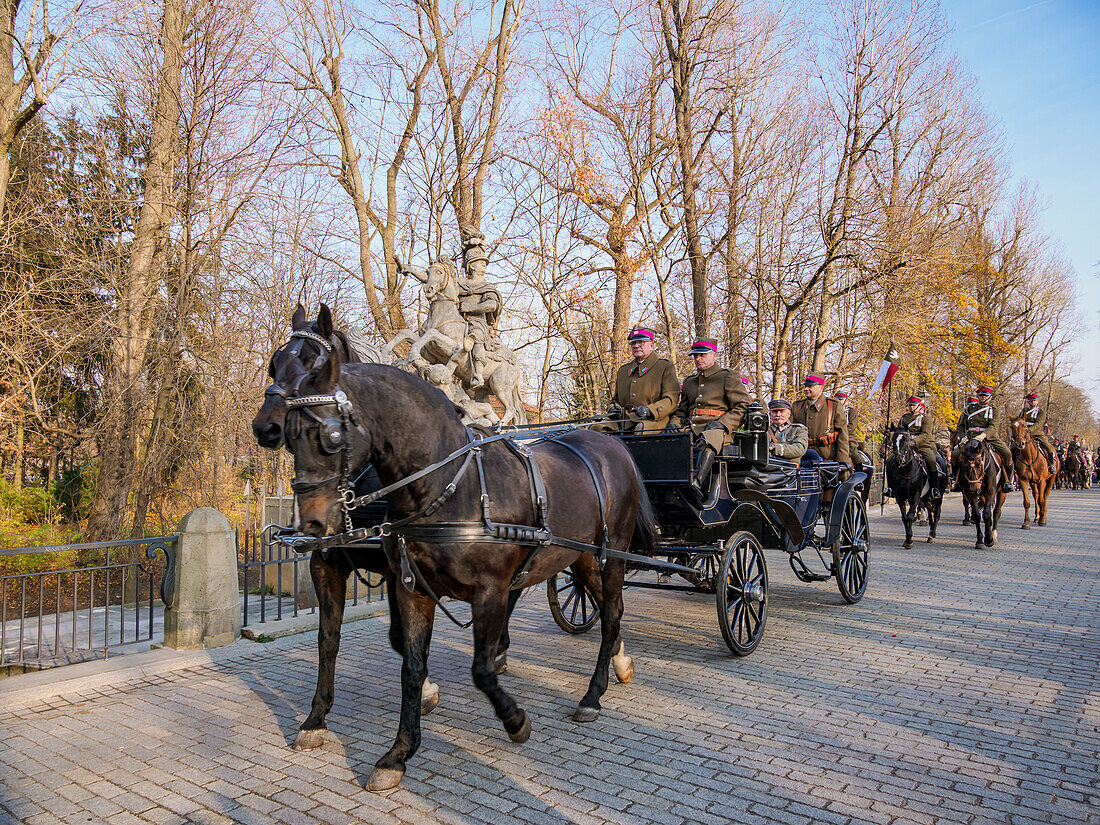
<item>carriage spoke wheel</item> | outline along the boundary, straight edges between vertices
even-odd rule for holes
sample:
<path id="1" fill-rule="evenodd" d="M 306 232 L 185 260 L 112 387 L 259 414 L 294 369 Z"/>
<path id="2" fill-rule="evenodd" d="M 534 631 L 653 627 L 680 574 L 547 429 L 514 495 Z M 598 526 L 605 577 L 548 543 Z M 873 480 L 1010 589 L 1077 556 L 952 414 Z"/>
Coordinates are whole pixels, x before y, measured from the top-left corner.
<path id="1" fill-rule="evenodd" d="M 720 557 L 715 553 L 688 556 L 684 563 L 688 566 L 693 568 L 697 571 L 691 574 L 683 573 L 682 577 L 695 586 L 704 589 L 709 592 L 714 592 L 719 571 L 720 563 Z"/>
<path id="2" fill-rule="evenodd" d="M 762 547 L 753 534 L 743 531 L 735 534 L 726 542 L 717 583 L 717 608 L 719 624 L 726 644 L 735 656 L 744 656 L 753 652 L 761 641 L 766 621 L 768 586 L 767 572 Z"/>
<path id="3" fill-rule="evenodd" d="M 591 629 L 599 619 L 599 608 L 594 595 L 578 581 L 568 568 L 547 579 L 547 597 L 551 613 L 557 625 L 566 632 L 573 635 L 579 635 Z"/>
<path id="4" fill-rule="evenodd" d="M 863 596 L 867 585 L 870 537 L 865 505 L 858 496 L 852 494 L 847 501 L 843 511 L 839 538 L 833 545 L 833 570 L 841 596 L 850 604 L 858 602 Z"/>

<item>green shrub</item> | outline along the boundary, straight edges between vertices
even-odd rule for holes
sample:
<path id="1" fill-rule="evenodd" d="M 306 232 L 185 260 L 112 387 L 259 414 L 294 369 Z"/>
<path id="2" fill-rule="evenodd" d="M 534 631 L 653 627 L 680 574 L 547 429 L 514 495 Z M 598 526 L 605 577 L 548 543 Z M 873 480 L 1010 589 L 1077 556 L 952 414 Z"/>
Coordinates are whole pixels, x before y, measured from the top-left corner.
<path id="1" fill-rule="evenodd" d="M 86 517 L 90 508 L 94 491 L 93 487 L 94 475 L 88 466 L 82 465 L 65 469 L 54 481 L 51 491 L 51 497 L 58 507 L 63 520 L 70 522 L 78 522 Z"/>
<path id="2" fill-rule="evenodd" d="M 46 521 L 50 501 L 50 497 L 46 489 L 42 487 L 28 487 L 17 489 L 6 481 L 0 480 L 0 505 L 9 515 L 12 519 L 30 525 L 38 525 Z"/>

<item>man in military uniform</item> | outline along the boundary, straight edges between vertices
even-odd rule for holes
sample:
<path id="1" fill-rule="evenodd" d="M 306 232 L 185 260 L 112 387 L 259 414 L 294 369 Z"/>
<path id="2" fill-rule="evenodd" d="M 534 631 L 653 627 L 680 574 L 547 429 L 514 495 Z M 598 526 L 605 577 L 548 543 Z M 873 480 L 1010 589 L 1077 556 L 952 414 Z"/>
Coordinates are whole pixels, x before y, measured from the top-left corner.
<path id="1" fill-rule="evenodd" d="M 934 427 L 932 418 L 927 413 L 924 402 L 919 396 L 912 396 L 907 401 L 908 411 L 898 421 L 897 428 L 907 431 L 915 437 L 914 448 L 924 459 L 933 496 L 937 498 L 943 494 L 939 480 L 940 473 L 935 446 Z"/>
<path id="2" fill-rule="evenodd" d="M 859 425 L 858 410 L 852 406 L 848 393 L 841 391 L 836 393 L 834 397 L 842 402 L 845 413 L 848 436 L 848 451 L 853 467 L 858 471 L 862 471 L 864 467 L 862 447 L 863 441 Z"/>
<path id="3" fill-rule="evenodd" d="M 824 395 L 824 378 L 812 374 L 807 376 L 804 382 L 806 397 L 795 402 L 792 411 L 792 421 L 807 427 L 810 447 L 814 448 L 823 459 L 841 462 L 851 466 L 848 444 L 847 422 L 843 406 L 839 400 Z"/>
<path id="4" fill-rule="evenodd" d="M 960 420 L 956 430 L 956 437 L 960 445 L 972 438 L 985 441 L 996 450 L 1002 461 L 1003 473 L 1002 491 L 1011 492 L 1015 489 L 1013 482 L 1013 464 L 1009 449 L 1002 439 L 1000 433 L 1001 423 L 999 410 L 992 403 L 993 389 L 984 385 L 977 391 L 977 403 L 967 408 Z"/>
<path id="5" fill-rule="evenodd" d="M 703 493 L 708 490 L 710 473 L 716 456 L 730 440 L 730 433 L 739 427 L 744 413 L 752 399 L 738 374 L 717 365 L 717 340 L 706 338 L 695 341 L 690 351 L 697 371 L 685 379 L 676 409 L 671 414 L 667 429 L 678 430 L 687 427 L 701 440 L 696 473 L 696 484 Z"/>
<path id="6" fill-rule="evenodd" d="M 1038 395 L 1033 392 L 1025 396 L 1025 404 L 1019 416 L 1024 419 L 1032 436 L 1045 452 L 1050 466 L 1053 467 L 1054 457 L 1054 449 L 1046 432 L 1046 415 L 1044 410 L 1038 406 Z"/>
<path id="7" fill-rule="evenodd" d="M 592 428 L 601 431 L 615 431 L 620 430 L 650 432 L 659 431 L 665 427 L 679 393 L 679 383 L 673 364 L 666 359 L 658 357 L 654 351 L 656 334 L 651 328 L 637 327 L 630 331 L 628 339 L 633 359 L 619 368 L 616 378 L 615 389 L 608 415 L 612 421 Z"/>
<path id="8" fill-rule="evenodd" d="M 774 399 L 768 404 L 771 421 L 769 432 L 769 451 L 777 457 L 799 462 L 808 449 L 808 432 L 805 426 L 790 422 L 792 407 L 786 399 Z"/>

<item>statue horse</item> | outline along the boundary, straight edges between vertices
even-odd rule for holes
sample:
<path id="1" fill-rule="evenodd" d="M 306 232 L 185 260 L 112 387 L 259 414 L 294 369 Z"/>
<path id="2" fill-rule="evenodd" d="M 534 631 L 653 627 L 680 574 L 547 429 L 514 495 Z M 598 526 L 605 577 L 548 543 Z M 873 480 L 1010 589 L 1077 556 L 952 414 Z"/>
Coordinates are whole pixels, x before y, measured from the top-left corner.
<path id="1" fill-rule="evenodd" d="M 990 446 L 981 440 L 971 439 L 965 443 L 961 453 L 959 478 L 964 499 L 971 506 L 977 533 L 975 548 L 995 546 L 997 542 L 997 528 L 1001 510 L 1007 494 L 1001 488 L 1001 476 L 1004 471 L 1000 464 L 1000 458 Z"/>
<path id="2" fill-rule="evenodd" d="M 296 491 L 303 533 L 320 538 L 345 529 L 345 518 L 364 502 L 354 498 L 348 482 L 372 464 L 385 487 L 390 519 L 371 534 L 381 536 L 392 573 L 400 581 L 389 593 L 397 607 L 391 633 L 402 638 L 401 705 L 398 733 L 392 747 L 377 763 L 367 785 L 374 792 L 397 787 L 420 743 L 420 694 L 435 614 L 443 596 L 471 603 L 474 643 L 473 682 L 488 698 L 510 739 L 520 744 L 530 738 L 531 719 L 501 687 L 492 666 L 506 621 L 511 592 L 533 585 L 599 552 L 602 565 L 586 564 L 583 584 L 599 595 L 602 637 L 594 674 L 573 718 L 580 723 L 596 720 L 612 663 L 621 682 L 630 681 L 634 670 L 619 635 L 625 562 L 615 551 L 650 552 L 656 543 L 657 524 L 635 463 L 619 439 L 575 429 L 521 448 L 502 434 L 491 436 L 465 427 L 453 405 L 438 390 L 411 374 L 383 365 L 341 365 L 335 353 L 301 380 L 294 396 L 288 399 L 288 444 L 294 456 Z M 311 713 L 298 736 L 310 740 L 322 736 L 323 724 Z"/>
<path id="3" fill-rule="evenodd" d="M 502 344 L 488 355 L 484 368 L 484 385 L 472 387 L 474 368 L 472 346 L 467 346 L 468 323 L 459 310 L 460 288 L 456 267 L 448 260 L 437 260 L 425 270 L 398 264 L 402 273 L 412 275 L 424 284 L 424 294 L 429 303 L 427 315 L 418 332 L 408 329 L 400 331 L 382 347 L 384 352 L 395 353 L 395 348 L 403 343 L 411 343 L 408 355 L 394 360 L 394 365 L 411 370 L 423 369 L 432 364 L 453 365 L 453 373 L 470 391 L 473 401 L 481 403 L 487 402 L 489 394 L 495 395 L 504 407 L 501 424 L 527 424 L 527 418 L 520 390 L 522 375 L 514 352 Z"/>
<path id="4" fill-rule="evenodd" d="M 1057 457 L 1053 458 L 1054 466 L 1050 466 L 1047 455 L 1031 434 L 1028 423 L 1024 418 L 1011 418 L 1010 429 L 1016 474 L 1021 483 L 1021 489 L 1023 496 L 1024 514 L 1022 529 L 1030 529 L 1030 511 L 1029 488 L 1035 500 L 1036 525 L 1046 526 L 1047 505 L 1049 496 L 1059 471 Z"/>
<path id="5" fill-rule="evenodd" d="M 925 508 L 928 513 L 929 535 L 927 539 L 928 543 L 934 542 L 941 510 L 943 489 L 938 497 L 933 496 L 933 485 L 938 483 L 936 479 L 929 479 L 924 458 L 915 450 L 915 437 L 905 428 L 891 428 L 889 432 L 890 455 L 884 467 L 890 489 L 900 509 L 906 536 L 903 548 L 910 549 L 913 545 L 913 526 L 920 508 Z"/>

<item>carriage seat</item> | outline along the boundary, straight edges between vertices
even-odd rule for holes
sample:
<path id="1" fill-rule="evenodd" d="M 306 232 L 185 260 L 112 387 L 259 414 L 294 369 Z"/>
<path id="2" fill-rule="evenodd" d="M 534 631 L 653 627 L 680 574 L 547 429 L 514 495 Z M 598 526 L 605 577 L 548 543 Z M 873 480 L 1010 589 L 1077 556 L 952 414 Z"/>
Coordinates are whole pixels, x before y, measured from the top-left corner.
<path id="1" fill-rule="evenodd" d="M 802 457 L 800 463 L 801 467 L 808 467 L 824 460 L 818 452 L 810 447 Z"/>

